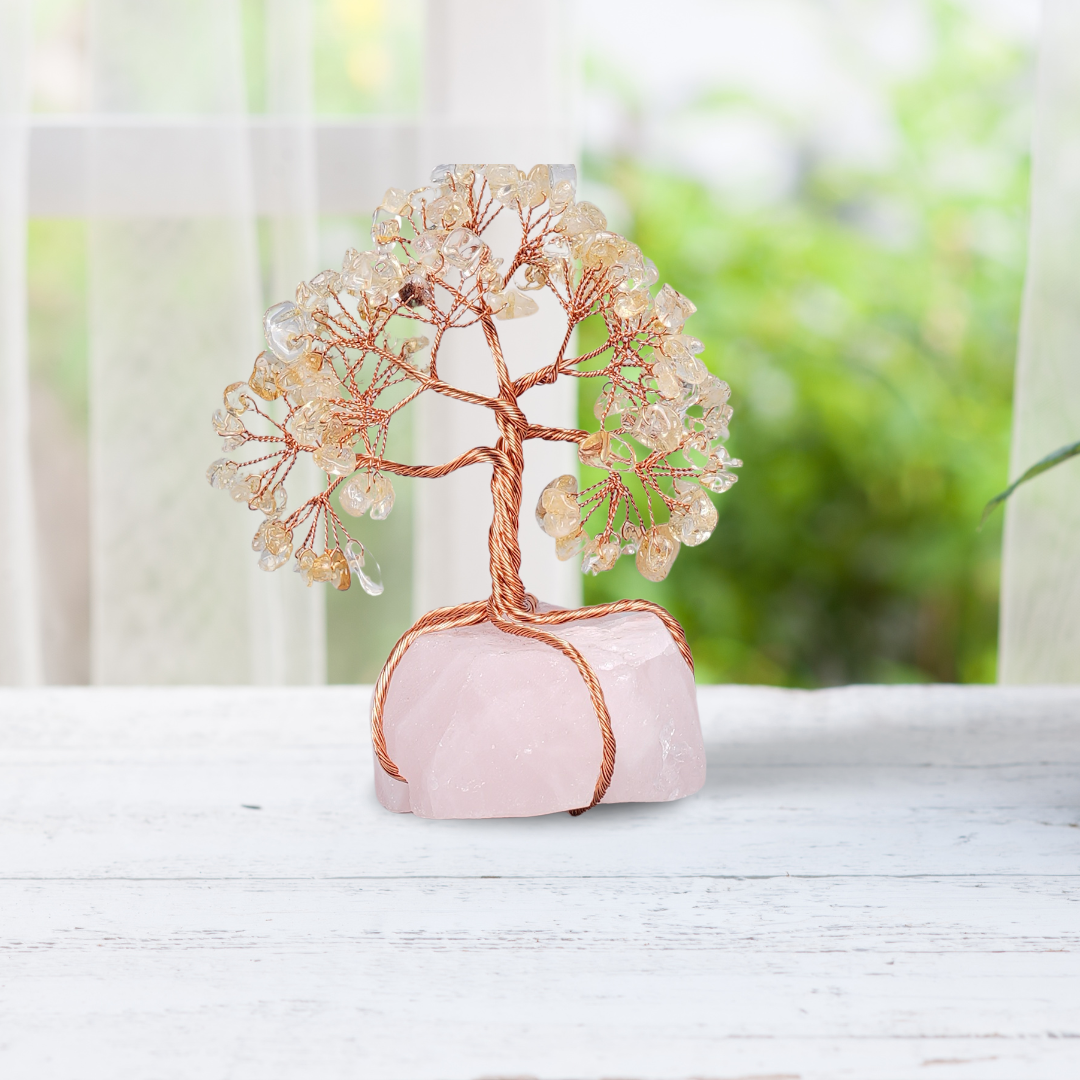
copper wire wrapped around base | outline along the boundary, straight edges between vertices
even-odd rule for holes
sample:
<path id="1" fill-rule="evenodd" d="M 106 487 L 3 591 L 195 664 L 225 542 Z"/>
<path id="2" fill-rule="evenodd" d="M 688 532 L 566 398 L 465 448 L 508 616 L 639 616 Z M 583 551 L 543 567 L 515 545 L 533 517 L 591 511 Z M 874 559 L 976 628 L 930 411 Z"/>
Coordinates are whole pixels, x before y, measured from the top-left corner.
<path id="1" fill-rule="evenodd" d="M 404 654 L 418 638 L 428 633 L 487 622 L 505 633 L 539 641 L 562 653 L 574 664 L 587 687 L 602 735 L 603 754 L 592 798 L 589 805 L 568 811 L 573 816 L 580 815 L 602 800 L 612 780 L 616 757 L 616 743 L 604 694 L 596 673 L 577 647 L 542 627 L 579 621 L 625 612 L 649 612 L 657 616 L 669 631 L 682 656 L 693 673 L 693 659 L 681 625 L 662 607 L 646 600 L 628 599 L 590 607 L 540 612 L 535 598 L 526 593 L 521 608 L 500 608 L 492 599 L 434 610 L 421 617 L 396 643 L 380 674 L 373 695 L 371 725 L 373 747 L 382 769 L 396 780 L 407 782 L 387 753 L 383 717 L 391 679 Z"/>

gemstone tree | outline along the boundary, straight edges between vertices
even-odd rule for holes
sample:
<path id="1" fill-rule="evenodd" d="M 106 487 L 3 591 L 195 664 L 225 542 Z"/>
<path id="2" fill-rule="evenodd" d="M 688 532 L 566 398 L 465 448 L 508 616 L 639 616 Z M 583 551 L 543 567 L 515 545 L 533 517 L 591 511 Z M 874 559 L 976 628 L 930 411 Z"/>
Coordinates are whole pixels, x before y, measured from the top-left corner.
<path id="1" fill-rule="evenodd" d="M 738 461 L 728 456 L 729 388 L 698 359 L 704 346 L 683 329 L 695 306 L 667 284 L 654 293 L 658 271 L 635 244 L 608 229 L 604 214 L 589 202 L 577 202 L 574 166 L 540 164 L 526 173 L 511 165 L 446 165 L 435 169 L 430 185 L 409 192 L 390 188 L 372 219 L 373 251 L 347 251 L 341 271 L 327 270 L 297 287 L 295 299 L 271 306 L 263 321 L 268 349 L 258 355 L 248 381 L 230 384 L 212 422 L 227 454 L 208 469 L 209 483 L 265 515 L 252 541 L 261 569 L 275 571 L 290 560 L 308 585 L 323 581 L 348 590 L 354 577 L 369 594 L 383 591 L 378 564 L 350 534 L 331 497 L 344 514 L 384 519 L 394 506 L 392 475 L 437 478 L 470 464 L 492 466 L 493 520 L 489 539 L 492 592 L 488 599 L 432 612 L 420 619 L 395 646 L 375 688 L 372 735 L 382 769 L 403 780 L 386 751 L 381 720 L 391 677 L 404 652 L 422 633 L 487 622 L 507 633 L 535 639 L 562 651 L 585 679 L 603 736 L 604 758 L 591 804 L 602 799 L 614 767 L 615 743 L 600 683 L 578 649 L 543 627 L 625 611 L 651 611 L 666 624 L 688 665 L 693 663 L 680 626 L 665 610 L 643 600 L 631 600 L 570 611 L 540 611 L 520 579 L 519 523 L 524 441 L 534 439 L 577 443 L 581 463 L 605 471 L 604 479 L 580 491 L 575 476 L 560 476 L 545 487 L 536 508 L 537 523 L 554 541 L 558 559 L 581 557 L 585 573 L 608 571 L 623 554 L 633 555 L 643 577 L 656 582 L 665 578 L 682 545 L 708 540 L 718 518 L 708 492 L 723 493 L 735 483 Z M 442 465 L 408 465 L 385 458 L 388 427 L 395 415 L 426 391 L 492 410 L 500 433 L 494 446 L 479 446 Z M 495 321 L 528 317 L 540 309 L 531 292 L 552 293 L 567 319 L 565 337 L 550 364 L 511 380 Z M 519 402 L 530 388 L 565 377 L 601 379 L 595 432 L 530 425 Z M 490 351 L 499 392 L 491 397 L 457 388 L 439 377 L 439 348 L 448 332 L 479 323 Z M 327 476 L 324 489 L 288 514 L 284 480 L 305 452 Z M 574 328 L 588 316 L 599 316 L 607 331 L 603 345 L 582 355 L 567 356 Z M 516 250 L 497 258 L 483 236 L 499 215 L 511 215 L 518 225 Z"/>

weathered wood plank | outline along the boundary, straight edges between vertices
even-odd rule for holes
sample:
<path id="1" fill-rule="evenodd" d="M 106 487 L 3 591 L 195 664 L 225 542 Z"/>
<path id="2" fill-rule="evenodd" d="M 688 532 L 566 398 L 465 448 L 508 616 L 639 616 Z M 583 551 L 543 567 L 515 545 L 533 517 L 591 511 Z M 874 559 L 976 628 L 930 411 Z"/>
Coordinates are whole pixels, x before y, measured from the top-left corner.
<path id="1" fill-rule="evenodd" d="M 843 702 L 851 693 L 798 694 L 737 688 L 704 695 L 711 773 L 700 796 L 667 806 L 604 806 L 577 820 L 564 815 L 519 821 L 427 822 L 387 814 L 375 803 L 363 716 L 367 693 L 337 688 L 313 694 L 205 691 L 60 692 L 47 704 L 8 710 L 0 732 L 0 816 L 6 822 L 3 873 L 20 876 L 450 875 L 789 874 L 1065 874 L 1079 872 L 1080 693 L 1050 692 L 1040 708 L 980 714 L 968 708 L 869 709 L 869 720 Z"/>
<path id="2" fill-rule="evenodd" d="M 920 1075 L 927 1062 L 953 1060 L 947 1076 L 1074 1076 L 1080 1042 L 1076 879 L 988 881 L 785 879 L 766 881 L 532 881 L 5 883 L 6 976 L 6 1055 L 13 1064 L 50 1066 L 46 1075 L 135 1075 L 153 1059 L 155 1076 L 311 1076 L 734 1076 L 749 1073 L 862 1077 Z M 108 1071 L 126 1058 L 132 1070 Z"/>
<path id="3" fill-rule="evenodd" d="M 737 687 L 702 690 L 710 763 L 709 785 L 698 797 L 666 806 L 602 807 L 583 816 L 495 822 L 429 822 L 386 814 L 374 801 L 363 717 L 366 692 L 341 687 L 318 692 L 202 691 L 0 693 L 0 1072 L 39 1077 L 442 1077 L 513 1076 L 1070 1077 L 1080 1068 L 1080 692 L 859 688 L 808 695 Z"/>

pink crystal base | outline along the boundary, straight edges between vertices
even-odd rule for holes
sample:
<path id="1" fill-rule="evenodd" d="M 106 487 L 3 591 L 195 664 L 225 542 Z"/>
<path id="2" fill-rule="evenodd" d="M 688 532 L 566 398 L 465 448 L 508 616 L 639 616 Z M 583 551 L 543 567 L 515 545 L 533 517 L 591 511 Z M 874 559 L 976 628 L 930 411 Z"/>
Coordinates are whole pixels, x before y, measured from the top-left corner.
<path id="1" fill-rule="evenodd" d="M 408 782 L 394 780 L 374 760 L 377 797 L 386 809 L 434 818 L 528 817 L 588 806 L 602 759 L 601 732 L 586 686 L 571 661 L 548 645 L 526 638 L 510 636 L 485 623 L 430 633 L 417 640 L 405 654 L 392 678 L 383 717 L 388 754 Z M 705 756 L 692 675 L 664 625 L 652 614 L 632 611 L 547 628 L 577 646 L 598 676 L 609 711 L 617 747 L 614 775 L 602 802 L 670 801 L 699 791 L 705 780 Z"/>

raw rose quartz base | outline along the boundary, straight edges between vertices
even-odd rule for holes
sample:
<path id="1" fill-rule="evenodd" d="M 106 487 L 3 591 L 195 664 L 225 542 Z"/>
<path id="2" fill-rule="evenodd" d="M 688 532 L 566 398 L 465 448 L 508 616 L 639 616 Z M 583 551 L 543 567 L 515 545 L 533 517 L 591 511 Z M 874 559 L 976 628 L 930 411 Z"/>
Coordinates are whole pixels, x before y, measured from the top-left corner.
<path id="1" fill-rule="evenodd" d="M 404 656 L 393 676 L 384 712 L 384 730 L 389 754 L 408 783 L 393 780 L 375 761 L 376 793 L 385 808 L 437 819 L 534 816 L 588 806 L 602 761 L 602 738 L 587 689 L 573 663 L 551 647 L 483 625 L 434 632 L 418 639 Z M 666 801 L 688 796 L 701 788 L 705 778 L 705 756 L 693 678 L 664 625 L 653 614 L 633 612 L 545 628 L 577 645 L 598 675 L 610 713 L 617 746 L 615 773 L 603 802 Z"/>

